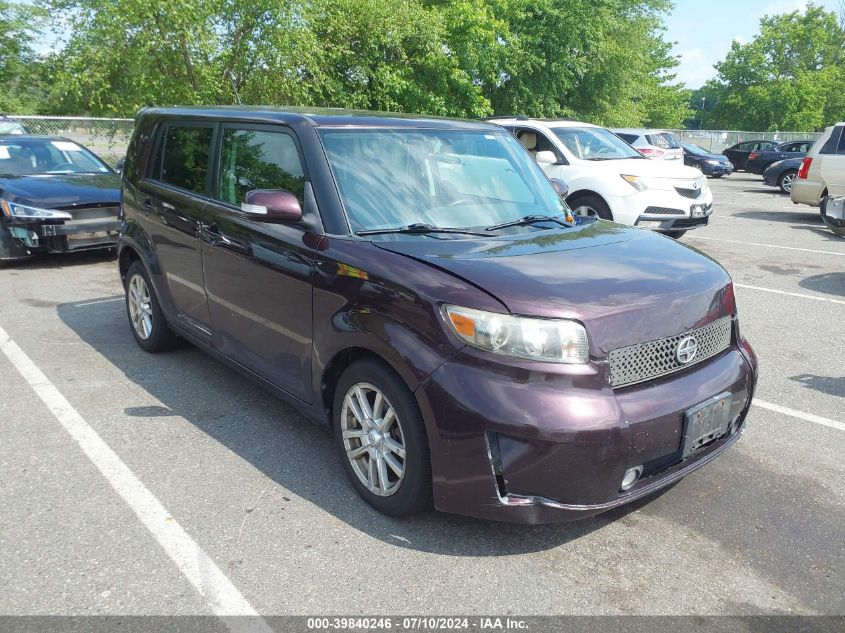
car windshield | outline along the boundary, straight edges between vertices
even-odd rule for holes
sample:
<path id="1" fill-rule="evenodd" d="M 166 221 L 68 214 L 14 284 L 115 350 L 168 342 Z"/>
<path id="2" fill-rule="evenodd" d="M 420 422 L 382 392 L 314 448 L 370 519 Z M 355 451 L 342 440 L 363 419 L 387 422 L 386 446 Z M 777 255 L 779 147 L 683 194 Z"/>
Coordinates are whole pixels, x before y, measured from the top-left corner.
<path id="1" fill-rule="evenodd" d="M 694 144 L 682 144 L 682 147 L 691 153 L 698 154 L 709 154 L 710 152 L 699 146 Z"/>
<path id="2" fill-rule="evenodd" d="M 0 139 L 0 175 L 15 176 L 74 173 L 107 173 L 111 171 L 107 165 L 89 151 L 73 142 L 63 139 L 50 139 L 10 137 Z"/>
<path id="3" fill-rule="evenodd" d="M 515 138 L 505 131 L 478 130 L 406 129 L 340 129 L 324 128 L 320 132 L 330 165 L 353 232 L 400 228 L 417 225 L 445 228 L 485 227 L 514 221 L 533 215 L 563 217 L 565 208 L 556 191 L 537 165 Z"/>
<path id="4" fill-rule="evenodd" d="M 643 159 L 642 155 L 610 131 L 603 128 L 558 127 L 551 129 L 569 151 L 578 159 L 595 161 L 629 159 Z"/>

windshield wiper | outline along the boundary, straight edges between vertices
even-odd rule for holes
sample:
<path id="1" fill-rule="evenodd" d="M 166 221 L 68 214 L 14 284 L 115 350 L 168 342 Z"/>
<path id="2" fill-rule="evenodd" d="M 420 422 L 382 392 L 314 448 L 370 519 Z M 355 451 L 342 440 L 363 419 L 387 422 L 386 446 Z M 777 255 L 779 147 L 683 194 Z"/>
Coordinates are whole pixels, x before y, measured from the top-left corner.
<path id="1" fill-rule="evenodd" d="M 529 215 L 520 219 L 486 227 L 485 231 L 492 231 L 515 226 L 523 226 L 541 222 L 553 222 L 568 228 L 575 226 L 575 223 L 570 223 L 558 217 L 542 215 Z"/>
<path id="2" fill-rule="evenodd" d="M 465 234 L 465 235 L 486 236 L 485 234 L 467 229 L 444 227 L 439 227 L 434 225 L 422 223 L 415 223 L 403 227 L 365 230 L 355 232 L 355 235 L 360 236 L 387 234 L 417 234 L 422 235 L 434 233 Z"/>

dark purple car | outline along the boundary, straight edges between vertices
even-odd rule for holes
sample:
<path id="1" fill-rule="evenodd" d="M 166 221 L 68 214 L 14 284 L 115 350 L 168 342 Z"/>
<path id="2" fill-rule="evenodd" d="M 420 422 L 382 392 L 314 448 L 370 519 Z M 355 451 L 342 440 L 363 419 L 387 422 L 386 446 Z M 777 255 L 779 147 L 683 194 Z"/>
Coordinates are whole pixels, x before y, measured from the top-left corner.
<path id="1" fill-rule="evenodd" d="M 756 356 L 740 334 L 731 279 L 721 266 L 696 250 L 650 232 L 592 219 L 573 220 L 559 194 L 517 140 L 496 125 L 469 121 L 324 110 L 188 108 L 140 111 L 125 165 L 119 263 L 133 335 L 145 351 L 165 351 L 184 338 L 254 379 L 331 429 L 350 481 L 365 500 L 383 512 L 399 516 L 428 508 L 493 519 L 534 523 L 567 520 L 599 513 L 659 490 L 714 459 L 739 439 L 756 380 Z"/>

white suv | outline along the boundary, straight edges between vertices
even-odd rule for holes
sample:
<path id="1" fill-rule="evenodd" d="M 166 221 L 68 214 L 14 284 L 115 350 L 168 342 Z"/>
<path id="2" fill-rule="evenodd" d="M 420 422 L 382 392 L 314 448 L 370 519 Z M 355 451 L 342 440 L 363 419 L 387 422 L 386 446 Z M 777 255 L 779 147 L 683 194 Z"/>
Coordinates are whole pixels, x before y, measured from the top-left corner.
<path id="1" fill-rule="evenodd" d="M 683 161 L 684 157 L 682 148 L 672 133 L 664 130 L 640 129 L 613 129 L 611 131 L 647 158 L 658 160 Z"/>
<path id="2" fill-rule="evenodd" d="M 797 178 L 792 185 L 791 198 L 794 203 L 801 203 L 818 207 L 823 198 L 845 196 L 845 121 L 827 128 L 821 137 L 811 148 L 803 161 Z"/>
<path id="3" fill-rule="evenodd" d="M 564 120 L 556 121 L 519 118 L 495 118 L 494 122 L 504 127 L 514 134 L 534 157 L 548 177 L 563 179 L 570 189 L 567 201 L 576 214 L 594 216 L 656 230 L 677 238 L 689 229 L 707 225 L 712 211 L 713 197 L 705 178 L 699 170 L 672 162 L 648 160 L 608 130 L 592 124 Z"/>

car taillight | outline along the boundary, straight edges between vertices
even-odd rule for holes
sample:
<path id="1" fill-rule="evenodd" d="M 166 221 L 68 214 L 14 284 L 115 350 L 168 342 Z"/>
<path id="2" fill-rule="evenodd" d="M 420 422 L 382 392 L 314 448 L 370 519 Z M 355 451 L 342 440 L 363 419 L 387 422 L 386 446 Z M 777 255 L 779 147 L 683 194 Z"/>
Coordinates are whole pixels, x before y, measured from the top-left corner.
<path id="1" fill-rule="evenodd" d="M 809 170 L 811 165 L 813 161 L 813 157 L 805 157 L 802 162 L 800 169 L 798 173 L 798 179 L 805 180 L 807 179 Z"/>
<path id="2" fill-rule="evenodd" d="M 753 152 L 749 155 L 749 159 L 747 160 L 752 160 L 756 159 L 759 155 L 759 153 Z"/>
<path id="3" fill-rule="evenodd" d="M 644 156 L 651 158 L 659 158 L 663 156 L 665 152 L 663 150 L 650 148 L 639 148 L 638 151 Z"/>

